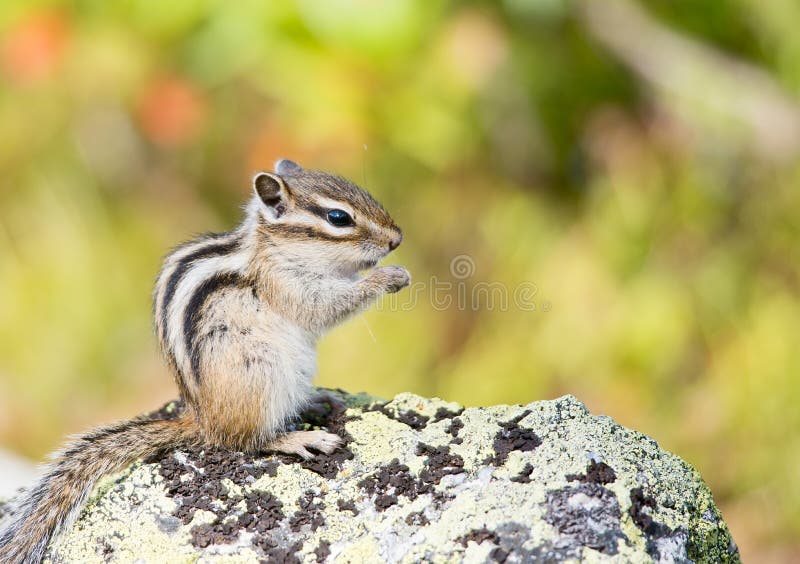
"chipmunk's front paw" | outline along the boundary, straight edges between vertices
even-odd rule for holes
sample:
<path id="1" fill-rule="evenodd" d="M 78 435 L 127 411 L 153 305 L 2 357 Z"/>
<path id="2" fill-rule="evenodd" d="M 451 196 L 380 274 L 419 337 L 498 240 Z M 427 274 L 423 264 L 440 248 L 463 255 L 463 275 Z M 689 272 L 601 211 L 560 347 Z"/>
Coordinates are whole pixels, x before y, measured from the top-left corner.
<path id="1" fill-rule="evenodd" d="M 377 283 L 388 293 L 394 293 L 409 285 L 411 280 L 411 276 L 407 269 L 401 266 L 385 266 L 376 268 L 371 274 L 370 278 Z"/>

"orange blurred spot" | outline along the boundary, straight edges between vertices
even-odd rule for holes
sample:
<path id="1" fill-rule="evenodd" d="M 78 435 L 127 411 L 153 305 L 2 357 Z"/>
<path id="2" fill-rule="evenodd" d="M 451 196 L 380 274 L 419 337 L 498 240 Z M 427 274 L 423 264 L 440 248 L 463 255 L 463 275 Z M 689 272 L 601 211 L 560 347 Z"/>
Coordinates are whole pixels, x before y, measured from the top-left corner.
<path id="1" fill-rule="evenodd" d="M 449 28 L 444 35 L 444 53 L 448 65 L 456 76 L 472 87 L 482 86 L 489 81 L 496 70 L 508 56 L 507 38 L 501 25 L 487 14 L 476 10 L 467 10 L 452 19 Z"/>
<path id="2" fill-rule="evenodd" d="M 18 83 L 31 83 L 45 78 L 51 75 L 63 57 L 69 36 L 69 26 L 65 16 L 57 12 L 41 12 L 30 15 L 10 28 L 0 44 L 0 65 L 11 81 Z"/>
<path id="3" fill-rule="evenodd" d="M 311 161 L 306 150 L 298 143 L 292 131 L 288 130 L 272 119 L 266 121 L 248 143 L 246 159 L 247 173 L 251 174 L 255 171 L 267 169 L 271 170 L 274 162 L 280 158 L 289 158 L 298 162 Z"/>
<path id="4" fill-rule="evenodd" d="M 199 130 L 205 114 L 205 103 L 199 91 L 192 83 L 177 77 L 169 77 L 156 80 L 149 85 L 140 98 L 138 110 L 138 120 L 147 137 L 155 143 L 165 145 L 179 145 L 192 138 Z"/>

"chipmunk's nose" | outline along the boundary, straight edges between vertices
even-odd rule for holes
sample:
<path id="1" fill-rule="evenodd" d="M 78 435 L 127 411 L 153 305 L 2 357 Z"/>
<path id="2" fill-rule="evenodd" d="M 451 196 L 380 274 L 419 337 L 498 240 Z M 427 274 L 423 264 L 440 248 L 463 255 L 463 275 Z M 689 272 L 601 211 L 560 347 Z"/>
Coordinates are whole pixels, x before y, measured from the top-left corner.
<path id="1" fill-rule="evenodd" d="M 389 243 L 389 247 L 390 251 L 392 251 L 396 249 L 401 243 L 403 239 L 403 238 L 402 234 L 398 234 L 397 236 L 392 239 Z"/>

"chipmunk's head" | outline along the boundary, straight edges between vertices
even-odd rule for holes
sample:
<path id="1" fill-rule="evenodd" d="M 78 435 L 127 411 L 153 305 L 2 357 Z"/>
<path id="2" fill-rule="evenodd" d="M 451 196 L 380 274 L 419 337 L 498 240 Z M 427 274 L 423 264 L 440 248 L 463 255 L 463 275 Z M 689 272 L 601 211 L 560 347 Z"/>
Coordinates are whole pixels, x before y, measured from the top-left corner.
<path id="1" fill-rule="evenodd" d="M 275 171 L 257 173 L 253 180 L 254 194 L 249 213 L 255 215 L 258 235 L 263 243 L 298 267 L 347 277 L 374 266 L 402 242 L 402 232 L 382 206 L 369 193 L 343 178 L 322 172 L 307 170 L 291 160 L 281 159 L 275 165 Z"/>

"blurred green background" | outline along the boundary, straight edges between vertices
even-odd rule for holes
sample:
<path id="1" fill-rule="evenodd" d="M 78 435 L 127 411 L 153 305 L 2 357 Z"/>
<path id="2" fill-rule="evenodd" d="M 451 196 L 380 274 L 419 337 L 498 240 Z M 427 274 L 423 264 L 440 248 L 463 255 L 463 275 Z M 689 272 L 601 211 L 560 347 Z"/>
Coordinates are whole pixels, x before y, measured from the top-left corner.
<path id="1" fill-rule="evenodd" d="M 151 332 L 149 292 L 164 252 L 197 231 L 226 230 L 238 220 L 252 173 L 283 157 L 346 175 L 369 188 L 390 210 L 407 235 L 393 261 L 408 266 L 418 283 L 451 282 L 454 288 L 490 282 L 509 288 L 535 284 L 534 312 L 515 307 L 435 307 L 425 298 L 411 308 L 377 308 L 337 329 L 321 346 L 319 383 L 382 396 L 408 390 L 473 405 L 528 402 L 572 392 L 592 409 L 651 436 L 695 465 L 709 482 L 746 560 L 770 562 L 800 560 L 800 195 L 800 33 L 800 4 L 790 1 L 609 1 L 517 0 L 486 2 L 328 0 L 324 2 L 81 0 L 67 2 L 4 0 L 0 16 L 0 444 L 37 460 L 58 445 L 64 434 L 150 409 L 176 394 Z M 452 275 L 451 260 L 466 254 L 475 270 L 465 279 Z"/>

